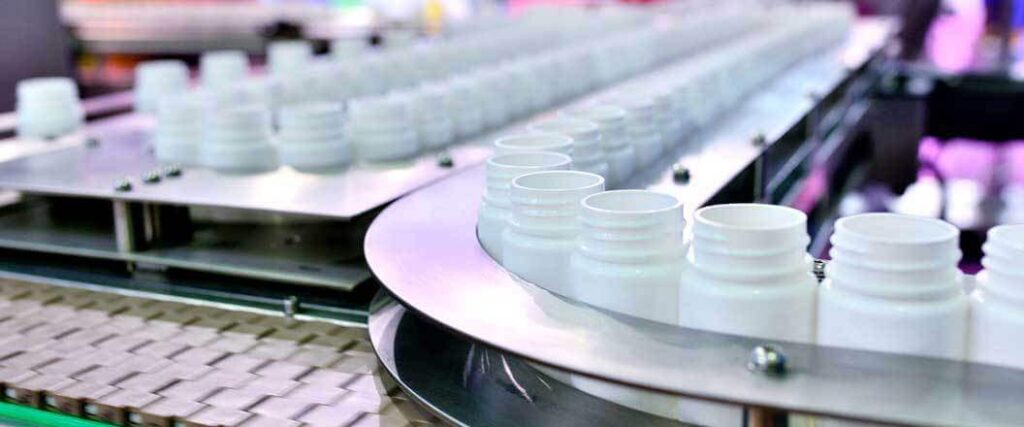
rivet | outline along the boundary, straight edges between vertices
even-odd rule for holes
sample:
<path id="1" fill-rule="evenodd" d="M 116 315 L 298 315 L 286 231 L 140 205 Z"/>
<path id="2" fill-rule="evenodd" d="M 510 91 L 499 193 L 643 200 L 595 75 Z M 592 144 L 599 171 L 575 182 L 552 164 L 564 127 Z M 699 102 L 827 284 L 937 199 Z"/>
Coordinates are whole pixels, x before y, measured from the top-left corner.
<path id="1" fill-rule="evenodd" d="M 819 282 L 825 279 L 825 272 L 827 264 L 827 261 L 820 259 L 815 259 L 813 266 L 813 274 L 815 275 Z"/>
<path id="2" fill-rule="evenodd" d="M 454 166 L 454 161 L 450 154 L 446 153 L 442 153 L 442 154 L 438 156 L 437 163 L 439 167 L 446 168 L 450 168 Z"/>
<path id="3" fill-rule="evenodd" d="M 161 180 L 161 175 L 159 171 L 151 171 L 146 173 L 142 175 L 142 180 L 144 183 L 151 184 L 159 183 Z"/>
<path id="4" fill-rule="evenodd" d="M 163 174 L 167 177 L 180 177 L 182 174 L 182 167 L 175 165 L 171 165 L 173 166 L 168 166 L 163 169 Z"/>
<path id="5" fill-rule="evenodd" d="M 780 351 L 772 346 L 768 345 L 759 345 L 752 350 L 747 366 L 750 371 L 770 375 L 781 375 L 785 373 L 787 368 L 785 355 Z"/>
<path id="6" fill-rule="evenodd" d="M 677 183 L 683 184 L 688 183 L 691 177 L 691 173 L 689 169 L 684 165 L 676 163 L 672 167 L 673 181 Z"/>
<path id="7" fill-rule="evenodd" d="M 114 190 L 118 192 L 128 192 L 132 190 L 132 184 L 128 178 L 124 178 L 115 182 L 114 186 Z"/>

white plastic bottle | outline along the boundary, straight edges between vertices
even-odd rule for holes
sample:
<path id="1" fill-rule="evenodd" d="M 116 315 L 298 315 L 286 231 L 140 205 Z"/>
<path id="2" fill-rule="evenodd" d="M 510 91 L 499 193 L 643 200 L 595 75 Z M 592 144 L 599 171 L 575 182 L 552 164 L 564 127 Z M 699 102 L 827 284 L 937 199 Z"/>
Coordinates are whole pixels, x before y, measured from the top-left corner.
<path id="1" fill-rule="evenodd" d="M 591 105 L 564 111 L 563 114 L 572 117 L 594 121 L 600 125 L 601 141 L 609 166 L 609 173 L 606 185 L 610 187 L 617 186 L 628 180 L 634 170 L 636 161 L 634 148 L 630 143 L 626 135 L 625 126 L 627 112 L 622 108 L 609 105 Z"/>
<path id="2" fill-rule="evenodd" d="M 367 162 L 386 162 L 406 159 L 417 154 L 420 148 L 411 101 L 406 95 L 395 94 L 383 97 L 371 97 L 352 100 L 349 105 L 349 117 L 347 129 L 358 159 Z"/>
<path id="3" fill-rule="evenodd" d="M 135 110 L 144 113 L 155 113 L 160 99 L 167 96 L 178 95 L 188 90 L 189 84 L 189 76 L 187 67 L 184 62 L 176 60 L 159 60 L 144 62 L 136 67 L 135 72 L 134 92 Z"/>
<path id="4" fill-rule="evenodd" d="M 599 175 L 578 171 L 548 171 L 521 175 L 513 180 L 511 190 L 512 213 L 502 236 L 502 263 L 504 267 L 521 278 L 549 291 L 562 295 L 569 295 L 569 264 L 580 229 L 579 212 L 581 199 L 604 190 L 604 179 Z"/>
<path id="5" fill-rule="evenodd" d="M 431 86 L 423 86 L 413 94 L 416 126 L 424 149 L 435 149 L 444 147 L 454 142 L 455 136 L 454 120 L 449 115 L 448 109 L 443 107 L 449 103 L 448 93 L 443 87 Z"/>
<path id="6" fill-rule="evenodd" d="M 977 285 L 971 296 L 971 318 L 969 355 L 970 361 L 1024 369 L 1024 264 L 1024 225 L 1004 225 L 989 229 L 987 242 L 983 247 L 985 254 L 982 263 L 985 268 L 977 277 Z"/>
<path id="7" fill-rule="evenodd" d="M 574 169 L 597 174 L 607 179 L 609 175 L 609 168 L 606 156 L 600 142 L 600 129 L 598 124 L 591 121 L 566 117 L 547 120 L 533 125 L 530 129 L 542 133 L 549 133 L 565 135 L 573 139 L 572 154 Z"/>
<path id="8" fill-rule="evenodd" d="M 74 81 L 64 77 L 42 77 L 28 79 L 18 82 L 16 92 L 17 133 L 20 137 L 39 138 L 54 138 L 66 135 L 80 129 L 84 123 L 84 113 Z"/>
<path id="9" fill-rule="evenodd" d="M 814 340 L 817 281 L 812 272 L 813 260 L 805 250 L 809 242 L 805 213 L 788 207 L 760 204 L 729 204 L 700 208 L 694 215 L 693 238 L 686 260 L 687 267 L 682 274 L 680 293 L 679 324 L 685 327 L 771 339 L 810 343 Z"/>
<path id="10" fill-rule="evenodd" d="M 555 170 L 570 170 L 571 160 L 568 155 L 552 152 L 518 152 L 493 156 L 486 162 L 486 186 L 478 214 L 477 233 L 482 247 L 490 256 L 500 263 L 502 259 L 502 235 L 511 212 L 511 204 L 509 196 L 511 182 L 514 178 L 528 173 Z"/>
<path id="11" fill-rule="evenodd" d="M 494 141 L 494 145 L 498 154 L 504 154 L 518 152 L 532 152 L 543 151 L 556 152 L 568 155 L 572 155 L 574 142 L 572 138 L 564 135 L 554 134 L 530 133 L 517 134 L 500 137 Z"/>
<path id="12" fill-rule="evenodd" d="M 157 111 L 157 123 L 153 141 L 156 158 L 160 163 L 187 166 L 194 166 L 199 164 L 199 147 L 204 138 L 204 116 L 205 111 L 201 96 L 193 93 L 188 93 L 163 98 L 159 101 Z"/>
<path id="13" fill-rule="evenodd" d="M 313 50 L 310 42 L 303 40 L 278 40 L 270 43 L 267 49 L 267 63 L 270 73 L 276 75 L 280 76 L 292 74 L 303 71 L 309 64 L 313 57 Z"/>
<path id="14" fill-rule="evenodd" d="M 350 144 L 344 134 L 343 123 L 344 114 L 340 104 L 324 102 L 320 103 L 300 104 L 282 108 L 280 112 L 278 140 L 281 162 L 301 171 L 318 172 L 329 172 L 342 168 L 351 162 L 352 156 Z"/>
<path id="15" fill-rule="evenodd" d="M 655 104 L 652 99 L 637 93 L 626 95 L 618 95 L 613 102 L 627 111 L 627 117 L 625 125 L 627 139 L 634 149 L 635 155 L 635 168 L 638 169 L 654 162 L 660 156 L 663 149 L 655 108 Z"/>
<path id="16" fill-rule="evenodd" d="M 483 99 L 483 91 L 479 79 L 466 77 L 453 80 L 446 86 L 449 112 L 454 124 L 456 137 L 461 140 L 477 135 L 485 128 L 483 112 L 480 104 L 491 101 Z"/>
<path id="17" fill-rule="evenodd" d="M 655 107 L 655 118 L 661 138 L 662 149 L 667 152 L 672 150 L 682 143 L 683 136 L 683 118 L 679 115 L 686 114 L 678 109 L 673 104 L 671 91 L 661 90 L 656 90 L 653 100 Z"/>
<path id="18" fill-rule="evenodd" d="M 236 84 L 245 79 L 249 73 L 249 60 L 244 52 L 234 50 L 207 51 L 200 56 L 200 77 L 202 86 L 207 89 L 215 89 Z"/>
<path id="19" fill-rule="evenodd" d="M 230 173 L 257 173 L 276 169 L 278 164 L 277 153 L 271 142 L 271 125 L 270 112 L 263 106 L 252 106 L 220 109 L 211 117 L 209 127 L 205 134 L 206 139 L 200 147 L 200 161 L 205 166 L 221 172 Z"/>
<path id="20" fill-rule="evenodd" d="M 685 252 L 683 233 L 685 224 L 681 201 L 670 195 L 642 190 L 619 190 L 595 194 L 582 200 L 581 221 L 583 228 L 571 259 L 570 274 L 571 298 L 602 308 L 663 323 L 677 324 L 679 304 L 679 279 L 683 268 Z"/>
<path id="21" fill-rule="evenodd" d="M 968 320 L 968 299 L 963 290 L 962 275 L 957 266 L 961 253 L 958 246 L 959 230 L 946 222 L 929 218 L 895 214 L 873 213 L 842 218 L 836 222 L 826 279 L 819 288 L 817 342 L 824 345 L 913 355 L 961 359 L 965 357 Z"/>

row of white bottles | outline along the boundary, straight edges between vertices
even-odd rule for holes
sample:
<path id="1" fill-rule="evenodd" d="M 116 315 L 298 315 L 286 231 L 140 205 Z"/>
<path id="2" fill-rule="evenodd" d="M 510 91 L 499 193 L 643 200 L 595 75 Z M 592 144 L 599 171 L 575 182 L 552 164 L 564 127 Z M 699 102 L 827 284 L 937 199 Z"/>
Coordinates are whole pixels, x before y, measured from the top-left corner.
<path id="1" fill-rule="evenodd" d="M 602 308 L 655 321 L 712 331 L 770 339 L 985 363 L 1024 368 L 1024 347 L 1017 338 L 1024 337 L 1024 277 L 1018 265 L 1024 252 L 1024 225 L 994 227 L 985 246 L 984 269 L 970 299 L 959 268 L 959 229 L 938 219 L 895 214 L 862 214 L 837 220 L 825 280 L 819 287 L 813 274 L 804 213 L 787 207 L 755 204 L 718 205 L 699 209 L 694 216 L 693 238 L 688 251 L 684 247 L 682 209 L 673 196 L 640 190 L 603 191 L 603 178 L 586 172 L 520 169 L 507 190 L 499 182 L 498 191 L 509 191 L 498 262 L 520 278 L 555 293 Z M 538 157 L 557 153 L 532 153 Z"/>
<path id="2" fill-rule="evenodd" d="M 332 170 L 352 159 L 365 162 L 388 162 L 409 158 L 425 150 L 437 149 L 549 107 L 592 87 L 591 83 L 576 85 L 555 83 L 570 81 L 583 81 L 580 66 L 589 67 L 587 58 L 604 45 L 595 41 L 587 48 L 567 48 L 490 67 L 446 81 L 380 97 L 364 97 L 351 101 L 345 119 L 346 150 L 321 157 L 326 164 L 304 164 L 310 157 L 281 155 L 279 160 L 304 170 Z M 314 62 L 308 42 L 289 41 L 272 44 L 268 50 L 271 79 L 244 78 L 247 61 L 243 55 L 225 51 L 210 53 L 201 62 L 202 89 L 194 93 L 215 110 L 258 105 L 264 108 L 297 105 L 294 90 L 301 89 L 314 92 L 331 92 L 326 88 L 295 81 L 293 85 L 281 83 L 300 74 L 303 68 L 332 70 Z M 650 118 L 637 118 L 628 124 L 625 109 L 609 106 L 596 106 L 577 113 L 582 116 L 595 115 L 601 134 L 572 131 L 582 141 L 574 157 L 579 166 L 598 173 L 615 182 L 624 180 L 637 166 L 630 137 L 649 142 L 654 141 Z M 156 144 L 176 144 L 172 147 L 156 147 L 158 160 L 166 163 L 211 165 L 212 159 L 200 163 L 197 149 L 181 142 L 185 135 L 196 135 L 198 123 L 209 124 L 210 120 L 185 124 L 173 121 L 174 111 L 157 117 L 168 117 L 171 122 L 157 126 Z M 229 169 L 224 163 L 217 163 L 220 169 L 233 172 L 267 170 L 243 165 Z M 698 33 L 700 28 L 695 26 L 675 33 Z M 169 102 L 174 105 L 194 107 L 195 103 Z M 239 79 L 242 83 L 226 84 L 230 78 Z M 649 112 L 651 106 L 643 105 L 642 111 Z M 139 87 L 139 93 L 153 91 Z M 282 114 L 272 110 L 272 117 Z"/>
<path id="3" fill-rule="evenodd" d="M 158 122 L 153 141 L 157 158 L 164 162 L 192 166 L 201 166 L 228 173 L 256 173 L 276 169 L 281 163 L 299 170 L 317 173 L 332 172 L 350 163 L 353 157 L 351 145 L 343 127 L 344 115 L 340 104 L 316 103 L 285 107 L 280 111 L 277 132 L 273 132 L 270 110 L 259 104 L 242 107 L 224 108 L 210 113 L 198 97 L 186 95 L 162 99 L 158 112 Z"/>

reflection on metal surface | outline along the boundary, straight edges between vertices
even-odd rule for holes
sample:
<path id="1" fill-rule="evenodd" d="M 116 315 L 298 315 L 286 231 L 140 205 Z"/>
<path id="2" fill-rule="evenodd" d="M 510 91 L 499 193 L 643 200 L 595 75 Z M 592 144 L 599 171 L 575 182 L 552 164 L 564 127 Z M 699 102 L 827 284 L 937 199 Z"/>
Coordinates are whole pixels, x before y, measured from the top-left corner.
<path id="1" fill-rule="evenodd" d="M 443 419 L 455 425 L 520 426 L 524 425 L 607 426 L 639 425 L 650 426 L 676 426 L 680 423 L 618 406 L 569 387 L 539 371 L 521 359 L 459 337 L 407 311 L 382 293 L 373 303 L 376 308 L 370 317 L 369 330 L 371 341 L 382 365 L 406 393 Z"/>

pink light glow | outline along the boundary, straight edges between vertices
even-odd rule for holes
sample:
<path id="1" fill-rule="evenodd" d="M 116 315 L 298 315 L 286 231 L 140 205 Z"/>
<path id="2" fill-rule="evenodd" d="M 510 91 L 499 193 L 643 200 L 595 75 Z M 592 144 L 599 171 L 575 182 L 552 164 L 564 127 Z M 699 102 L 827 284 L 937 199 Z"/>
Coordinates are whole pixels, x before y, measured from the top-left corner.
<path id="1" fill-rule="evenodd" d="M 984 0 L 948 0 L 943 2 L 945 7 L 954 12 L 950 14 L 940 15 L 932 25 L 926 43 L 926 51 L 929 58 L 939 69 L 949 72 L 960 72 L 969 68 L 975 60 L 975 53 L 977 45 L 984 31 L 986 16 Z"/>

